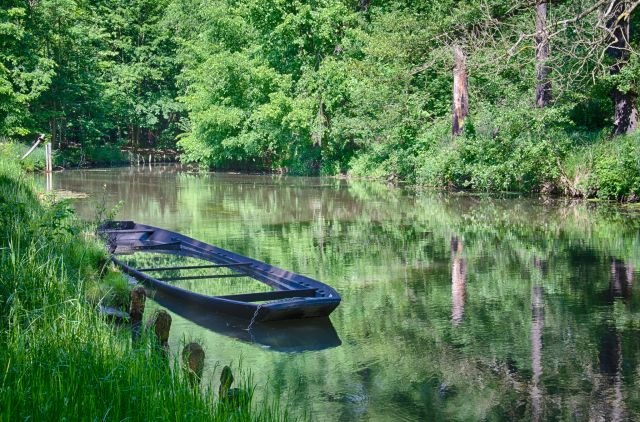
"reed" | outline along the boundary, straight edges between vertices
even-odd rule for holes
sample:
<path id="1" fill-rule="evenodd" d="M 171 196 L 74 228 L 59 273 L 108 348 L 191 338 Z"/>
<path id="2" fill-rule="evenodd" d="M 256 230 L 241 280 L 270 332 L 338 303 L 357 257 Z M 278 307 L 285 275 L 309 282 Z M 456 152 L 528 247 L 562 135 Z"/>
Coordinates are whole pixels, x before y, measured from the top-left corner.
<path id="1" fill-rule="evenodd" d="M 232 406 L 218 402 L 216 383 L 205 380 L 199 385 L 192 384 L 181 370 L 176 355 L 170 355 L 170 364 L 153 346 L 155 339 L 147 332 L 133 345 L 130 331 L 110 325 L 96 311 L 94 303 L 88 299 L 88 290 L 93 286 L 109 283 L 119 285 L 118 275 L 107 263 L 105 252 L 82 228 L 65 202 L 49 203 L 39 200 L 34 190 L 32 181 L 11 160 L 0 158 L 0 421 L 27 420 L 223 420 L 228 421 L 288 419 L 287 414 L 268 402 L 257 405 L 251 402 L 252 388 L 248 377 L 241 385 L 249 393 L 245 402 Z"/>

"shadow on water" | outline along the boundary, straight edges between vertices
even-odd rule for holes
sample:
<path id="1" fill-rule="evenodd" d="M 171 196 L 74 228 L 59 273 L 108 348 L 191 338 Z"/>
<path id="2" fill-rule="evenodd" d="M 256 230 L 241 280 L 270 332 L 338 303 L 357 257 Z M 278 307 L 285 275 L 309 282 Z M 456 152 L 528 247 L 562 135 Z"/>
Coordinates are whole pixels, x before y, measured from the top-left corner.
<path id="1" fill-rule="evenodd" d="M 213 313 L 208 309 L 196 305 L 185 303 L 159 291 L 150 291 L 149 296 L 161 306 L 182 317 L 202 327 L 222 335 L 266 347 L 271 350 L 290 353 L 294 352 L 317 351 L 337 347 L 342 344 L 340 339 L 334 327 L 329 318 L 317 318 L 259 323 L 254 324 L 250 330 L 246 330 L 250 321 L 226 315 Z"/>

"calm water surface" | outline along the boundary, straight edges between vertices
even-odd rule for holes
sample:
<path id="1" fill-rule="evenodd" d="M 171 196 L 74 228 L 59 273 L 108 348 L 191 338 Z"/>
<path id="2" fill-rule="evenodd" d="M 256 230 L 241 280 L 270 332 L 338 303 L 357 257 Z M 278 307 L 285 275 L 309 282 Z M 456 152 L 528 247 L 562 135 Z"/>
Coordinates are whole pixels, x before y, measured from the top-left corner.
<path id="1" fill-rule="evenodd" d="M 368 182 L 348 182 L 329 179 L 219 174 L 193 175 L 178 171 L 174 166 L 64 172 L 55 175 L 54 188 L 89 193 L 91 198 L 75 201 L 79 214 L 90 219 L 102 197 L 109 207 L 124 200 L 119 217 L 166 228 L 321 280 L 339 290 L 344 300 L 327 322 L 261 327 L 246 332 L 246 322 L 207 315 L 159 296 L 150 307 L 167 307 L 174 317 L 171 344 L 175 351 L 184 339 L 203 342 L 209 360 L 207 378 L 217 384 L 218 362 L 251 369 L 260 394 L 273 387 L 296 415 L 305 412 L 314 420 L 487 420 L 520 419 L 623 420 L 640 418 L 640 299 L 637 285 L 640 266 L 640 217 L 633 209 L 591 204 L 511 198 L 502 199 L 414 192 Z M 218 294 L 234 293 L 245 285 L 207 281 Z"/>

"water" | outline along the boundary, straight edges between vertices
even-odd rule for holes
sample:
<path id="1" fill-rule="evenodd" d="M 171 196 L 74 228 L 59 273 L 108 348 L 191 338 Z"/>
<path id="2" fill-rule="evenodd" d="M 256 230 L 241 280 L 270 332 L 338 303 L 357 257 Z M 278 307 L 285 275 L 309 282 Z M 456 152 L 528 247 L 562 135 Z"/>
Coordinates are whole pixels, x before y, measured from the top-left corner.
<path id="1" fill-rule="evenodd" d="M 370 182 L 349 182 L 331 179 L 219 174 L 195 175 L 178 172 L 175 166 L 63 172 L 55 175 L 54 188 L 89 193 L 92 197 L 75 201 L 80 215 L 91 218 L 102 197 L 109 207 L 124 200 L 119 217 L 167 228 L 248 256 L 319 279 L 337 289 L 344 299 L 328 321 L 296 322 L 264 327 L 257 324 L 247 332 L 247 322 L 211 316 L 157 295 L 150 307 L 165 306 L 174 316 L 170 345 L 176 351 L 181 341 L 195 339 L 204 344 L 209 370 L 204 377 L 217 384 L 221 364 L 238 364 L 252 371 L 260 395 L 270 388 L 278 391 L 295 414 L 306 412 L 314 420 L 382 420 L 575 419 L 639 419 L 640 391 L 636 380 L 640 371 L 640 300 L 637 287 L 640 267 L 640 213 L 633 208 L 560 200 L 502 198 L 409 191 Z M 236 293 L 234 284 L 216 284 L 216 291 Z"/>

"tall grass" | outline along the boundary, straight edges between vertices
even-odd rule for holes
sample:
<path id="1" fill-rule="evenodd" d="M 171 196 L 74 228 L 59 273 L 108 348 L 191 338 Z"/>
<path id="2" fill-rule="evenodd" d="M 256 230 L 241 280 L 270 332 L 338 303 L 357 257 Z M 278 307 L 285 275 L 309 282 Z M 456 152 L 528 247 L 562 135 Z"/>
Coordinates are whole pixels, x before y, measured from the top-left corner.
<path id="1" fill-rule="evenodd" d="M 22 168 L 28 171 L 43 170 L 45 167 L 45 159 L 44 146 L 41 144 L 27 157 L 19 162 Z M 11 142 L 0 143 L 0 156 L 6 157 L 5 159 L 17 161 L 17 159 L 21 157 L 29 150 L 30 146 L 24 144 Z M 55 153 L 54 158 L 55 160 Z"/>
<path id="2" fill-rule="evenodd" d="M 154 339 L 147 334 L 139 343 L 132 344 L 128 330 L 111 327 L 95 310 L 95 306 L 87 299 L 87 287 L 101 282 L 106 264 L 106 253 L 85 232 L 64 203 L 43 202 L 38 197 L 28 176 L 22 172 L 15 160 L 0 157 L 0 421 L 31 420 L 218 420 L 233 421 L 256 420 L 284 420 L 288 416 L 269 403 L 258 406 L 251 403 L 252 390 L 246 379 L 243 386 L 249 393 L 245 402 L 226 405 L 218 401 L 215 386 L 205 381 L 202 386 L 192 386 L 183 374 L 177 360 L 170 362 L 156 350 Z"/>

